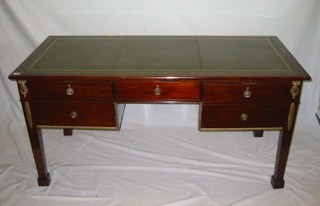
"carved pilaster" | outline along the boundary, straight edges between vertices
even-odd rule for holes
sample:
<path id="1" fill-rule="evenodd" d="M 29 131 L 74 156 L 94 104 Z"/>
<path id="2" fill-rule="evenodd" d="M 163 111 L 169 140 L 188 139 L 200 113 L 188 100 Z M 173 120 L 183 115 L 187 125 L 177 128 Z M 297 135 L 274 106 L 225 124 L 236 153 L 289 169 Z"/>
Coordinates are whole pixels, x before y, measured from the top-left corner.
<path id="1" fill-rule="evenodd" d="M 31 130 L 33 128 L 33 124 L 32 115 L 29 102 L 27 101 L 25 101 L 24 104 L 25 116 L 27 123 Z"/>
<path id="2" fill-rule="evenodd" d="M 288 123 L 287 127 L 288 131 L 290 131 L 292 127 L 294 122 L 294 118 L 296 109 L 295 103 L 291 103 L 290 106 L 288 118 Z"/>

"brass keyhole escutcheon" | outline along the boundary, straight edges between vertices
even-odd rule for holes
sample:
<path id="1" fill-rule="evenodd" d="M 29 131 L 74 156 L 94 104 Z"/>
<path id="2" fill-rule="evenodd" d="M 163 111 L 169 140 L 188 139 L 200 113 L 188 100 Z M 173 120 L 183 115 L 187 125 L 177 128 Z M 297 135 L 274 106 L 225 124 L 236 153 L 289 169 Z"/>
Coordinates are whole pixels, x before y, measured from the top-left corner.
<path id="1" fill-rule="evenodd" d="M 249 87 L 248 86 L 244 92 L 243 91 L 243 96 L 246 98 L 250 98 L 252 93 L 251 92 Z"/>
<path id="2" fill-rule="evenodd" d="M 69 84 L 68 83 L 68 88 L 66 90 L 67 95 L 71 96 L 72 95 L 74 94 L 74 89 L 70 87 L 72 86 Z"/>
<path id="3" fill-rule="evenodd" d="M 248 117 L 248 114 L 244 113 L 242 115 L 241 113 L 240 119 L 243 121 L 247 121 Z"/>
<path id="4" fill-rule="evenodd" d="M 154 90 L 154 94 L 158 96 L 161 94 L 161 90 L 159 86 L 158 84 Z"/>
<path id="5" fill-rule="evenodd" d="M 71 118 L 75 119 L 76 118 L 78 117 L 78 113 L 76 111 L 72 111 L 70 114 Z"/>

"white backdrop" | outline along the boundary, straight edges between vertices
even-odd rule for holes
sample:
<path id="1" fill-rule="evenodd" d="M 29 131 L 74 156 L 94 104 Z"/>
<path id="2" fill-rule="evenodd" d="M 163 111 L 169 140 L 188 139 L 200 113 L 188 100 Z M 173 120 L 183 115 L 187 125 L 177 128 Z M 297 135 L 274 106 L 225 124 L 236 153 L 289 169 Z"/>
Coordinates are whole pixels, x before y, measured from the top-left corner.
<path id="1" fill-rule="evenodd" d="M 320 59 L 320 1 L 313 0 L 154 0 L 17 0 L 0 0 L 0 102 L 1 108 L 0 123 L 0 205 L 320 205 L 320 147 L 319 126 L 314 115 L 319 101 L 320 87 L 319 73 Z M 163 35 L 277 35 L 312 77 L 312 81 L 304 84 L 301 106 L 285 178 L 286 182 L 285 188 L 281 190 L 273 190 L 269 184 L 270 176 L 273 172 L 278 132 L 266 132 L 263 138 L 253 138 L 250 132 L 227 132 L 201 133 L 197 131 L 198 105 L 127 105 L 121 132 L 83 131 L 75 131 L 73 137 L 63 137 L 61 130 L 44 130 L 44 137 L 48 166 L 52 180 L 50 187 L 38 187 L 36 183 L 37 176 L 15 83 L 8 80 L 8 75 L 49 35 Z"/>

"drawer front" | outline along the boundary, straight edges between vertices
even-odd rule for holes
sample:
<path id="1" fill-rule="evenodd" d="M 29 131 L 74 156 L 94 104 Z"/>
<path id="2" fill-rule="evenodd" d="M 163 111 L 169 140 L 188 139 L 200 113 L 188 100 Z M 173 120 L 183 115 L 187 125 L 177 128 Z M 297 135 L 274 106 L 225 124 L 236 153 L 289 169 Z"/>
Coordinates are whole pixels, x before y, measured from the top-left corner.
<path id="1" fill-rule="evenodd" d="M 60 126 L 67 127 L 65 126 L 92 127 L 104 127 L 117 128 L 117 121 L 115 109 L 115 105 L 112 103 L 99 102 L 75 101 L 37 101 L 35 102 L 31 102 L 31 109 L 33 112 L 33 118 L 37 125 L 54 126 Z"/>
<path id="2" fill-rule="evenodd" d="M 47 82 L 35 81 L 29 83 L 30 92 L 32 99 L 45 99 L 49 100 L 53 99 L 58 100 L 80 100 L 78 99 L 87 100 L 112 100 L 112 82 Z"/>
<path id="3" fill-rule="evenodd" d="M 200 95 L 200 83 L 196 81 L 191 82 L 191 81 L 168 82 L 162 81 L 127 81 L 125 82 L 118 82 L 116 85 L 116 97 L 117 101 L 121 102 L 122 101 L 143 102 L 154 101 L 152 102 L 163 101 L 199 101 Z"/>
<path id="4" fill-rule="evenodd" d="M 275 128 L 282 127 L 284 124 L 288 115 L 288 105 L 231 105 L 202 104 L 201 107 L 200 130 L 208 128 L 208 129 L 213 128 Z"/>
<path id="5" fill-rule="evenodd" d="M 203 93 L 203 99 L 205 102 L 220 103 L 279 103 L 291 101 L 292 97 L 290 93 L 291 86 L 290 84 L 272 83 L 255 84 L 235 83 L 216 83 L 204 82 Z"/>

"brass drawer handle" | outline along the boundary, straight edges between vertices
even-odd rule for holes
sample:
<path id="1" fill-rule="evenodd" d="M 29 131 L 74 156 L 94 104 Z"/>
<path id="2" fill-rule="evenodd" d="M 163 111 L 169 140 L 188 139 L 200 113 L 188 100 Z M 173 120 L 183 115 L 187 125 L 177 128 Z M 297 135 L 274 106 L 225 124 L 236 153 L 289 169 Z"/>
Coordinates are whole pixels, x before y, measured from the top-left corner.
<path id="1" fill-rule="evenodd" d="M 70 84 L 68 84 L 68 88 L 66 90 L 67 95 L 71 96 L 72 94 L 73 96 L 74 92 L 73 87 L 72 89 Z"/>
<path id="2" fill-rule="evenodd" d="M 240 115 L 240 119 L 243 121 L 246 121 L 248 118 L 248 114 L 244 113 Z"/>
<path id="3" fill-rule="evenodd" d="M 71 118 L 75 119 L 76 118 L 78 117 L 78 113 L 76 111 L 72 111 L 70 114 Z"/>
<path id="4" fill-rule="evenodd" d="M 161 90 L 159 86 L 158 84 L 154 90 L 154 94 L 158 96 L 161 94 Z"/>
<path id="5" fill-rule="evenodd" d="M 251 92 L 249 89 L 249 88 L 248 86 L 244 92 L 243 91 L 243 96 L 246 98 L 250 98 L 252 93 Z"/>

